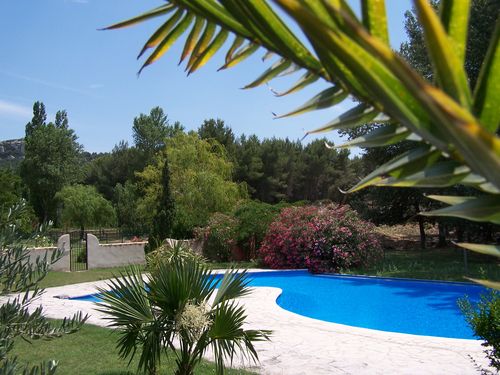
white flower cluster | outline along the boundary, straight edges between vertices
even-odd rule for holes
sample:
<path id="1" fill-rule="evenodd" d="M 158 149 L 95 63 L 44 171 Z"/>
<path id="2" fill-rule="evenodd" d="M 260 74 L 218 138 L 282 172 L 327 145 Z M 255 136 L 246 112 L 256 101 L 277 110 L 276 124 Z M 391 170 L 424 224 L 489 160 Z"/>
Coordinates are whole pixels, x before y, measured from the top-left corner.
<path id="1" fill-rule="evenodd" d="M 197 341 L 205 330 L 210 326 L 211 322 L 209 315 L 210 309 L 206 302 L 199 304 L 194 303 L 193 301 L 189 301 L 181 312 L 177 317 L 177 326 L 179 332 L 187 333 L 189 339 L 193 342 Z"/>

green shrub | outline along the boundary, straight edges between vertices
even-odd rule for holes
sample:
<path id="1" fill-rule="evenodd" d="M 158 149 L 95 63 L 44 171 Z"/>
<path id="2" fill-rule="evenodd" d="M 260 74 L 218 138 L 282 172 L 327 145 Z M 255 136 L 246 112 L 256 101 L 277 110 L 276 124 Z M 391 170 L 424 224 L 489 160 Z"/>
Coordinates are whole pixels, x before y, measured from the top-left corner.
<path id="1" fill-rule="evenodd" d="M 482 296 L 480 302 L 476 305 L 473 304 L 466 298 L 460 300 L 459 305 L 475 335 L 485 341 L 482 345 L 488 348 L 485 351 L 487 357 L 490 361 L 490 365 L 500 371 L 500 293 L 497 291 L 491 291 L 490 293 Z"/>
<path id="2" fill-rule="evenodd" d="M 238 228 L 235 239 L 246 254 L 247 259 L 255 258 L 256 252 L 260 247 L 263 240 L 270 225 L 279 214 L 284 207 L 289 205 L 285 203 L 275 204 L 276 205 L 255 201 L 246 201 L 239 205 L 234 212 L 234 216 L 239 222 Z"/>
<path id="3" fill-rule="evenodd" d="M 166 241 L 163 245 L 148 254 L 146 258 L 147 265 L 147 269 L 151 272 L 156 271 L 161 263 L 171 263 L 178 260 L 181 261 L 187 261 L 185 260 L 195 261 L 199 263 L 204 263 L 205 259 L 199 254 L 193 251 L 187 244 L 180 242 L 172 243 Z"/>
<path id="4" fill-rule="evenodd" d="M 235 241 L 239 223 L 237 219 L 228 215 L 220 213 L 215 213 L 210 218 L 207 226 L 197 231 L 197 236 L 203 240 L 203 253 L 205 257 L 212 261 L 221 262 L 228 262 L 231 258 L 231 249 L 237 243 Z"/>

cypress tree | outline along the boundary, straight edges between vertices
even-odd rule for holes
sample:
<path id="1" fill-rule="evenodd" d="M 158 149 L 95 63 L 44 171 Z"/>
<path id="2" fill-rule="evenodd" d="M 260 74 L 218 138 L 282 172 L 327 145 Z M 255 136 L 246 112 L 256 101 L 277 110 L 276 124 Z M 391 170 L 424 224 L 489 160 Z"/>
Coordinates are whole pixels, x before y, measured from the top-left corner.
<path id="1" fill-rule="evenodd" d="M 171 194 L 170 183 L 170 172 L 167 158 L 166 158 L 163 166 L 161 179 L 162 185 L 162 189 L 159 200 L 156 213 L 153 219 L 153 224 L 150 233 L 147 247 L 146 248 L 146 252 L 152 251 L 159 247 L 165 239 L 172 235 L 172 231 L 175 215 L 175 204 Z"/>

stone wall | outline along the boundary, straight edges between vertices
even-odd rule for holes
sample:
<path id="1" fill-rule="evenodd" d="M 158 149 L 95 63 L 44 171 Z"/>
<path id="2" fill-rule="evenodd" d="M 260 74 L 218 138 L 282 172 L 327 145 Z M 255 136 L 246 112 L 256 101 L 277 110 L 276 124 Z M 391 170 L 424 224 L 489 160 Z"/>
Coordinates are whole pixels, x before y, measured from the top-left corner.
<path id="1" fill-rule="evenodd" d="M 70 271 L 70 236 L 67 234 L 61 236 L 58 240 L 57 247 L 48 247 L 34 248 L 28 249 L 30 256 L 30 263 L 35 264 L 37 258 L 43 258 L 47 252 L 47 260 L 50 261 L 51 256 L 53 252 L 57 250 L 58 248 L 63 249 L 63 256 L 55 263 L 51 266 L 51 270 L 56 271 Z"/>
<path id="2" fill-rule="evenodd" d="M 133 264 L 145 264 L 145 256 L 144 247 L 147 242 L 135 242 L 111 244 L 100 244 L 98 238 L 91 234 L 87 234 L 87 253 L 88 269 L 103 268 L 122 266 Z"/>

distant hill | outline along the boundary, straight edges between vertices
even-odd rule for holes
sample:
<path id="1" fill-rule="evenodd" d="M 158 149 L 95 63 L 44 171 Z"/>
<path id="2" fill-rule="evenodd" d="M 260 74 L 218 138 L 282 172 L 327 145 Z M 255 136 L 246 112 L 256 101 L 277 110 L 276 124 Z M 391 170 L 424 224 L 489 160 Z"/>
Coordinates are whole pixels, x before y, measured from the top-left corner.
<path id="1" fill-rule="evenodd" d="M 14 139 L 10 140 L 0 141 L 0 167 L 8 167 L 6 166 L 14 167 L 18 166 L 24 158 L 25 148 L 25 144 L 24 139 Z"/>

